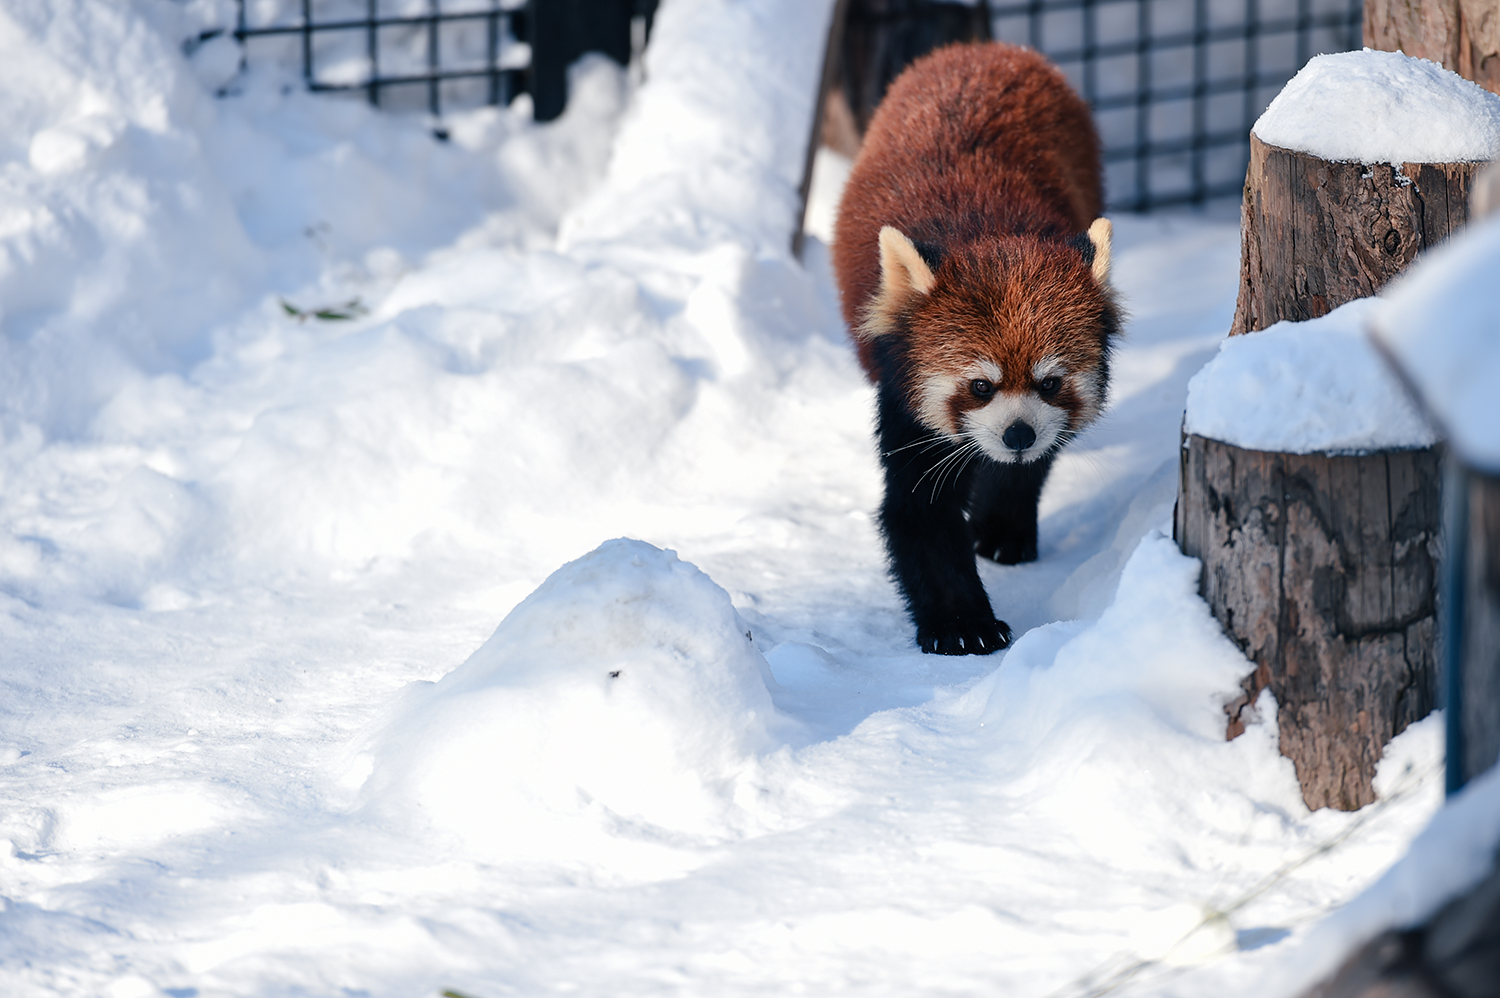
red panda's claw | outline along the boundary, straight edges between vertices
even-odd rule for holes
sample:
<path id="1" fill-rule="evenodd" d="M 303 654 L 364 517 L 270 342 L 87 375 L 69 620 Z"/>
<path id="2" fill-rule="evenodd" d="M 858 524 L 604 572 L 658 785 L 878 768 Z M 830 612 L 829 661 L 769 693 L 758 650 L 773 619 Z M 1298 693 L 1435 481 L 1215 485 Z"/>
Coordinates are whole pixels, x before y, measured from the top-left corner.
<path id="1" fill-rule="evenodd" d="M 1009 646 L 1012 639 L 1012 631 L 1004 621 L 993 620 L 987 623 L 956 626 L 943 632 L 924 630 L 918 635 L 918 643 L 924 653 L 951 655 L 986 655 Z"/>

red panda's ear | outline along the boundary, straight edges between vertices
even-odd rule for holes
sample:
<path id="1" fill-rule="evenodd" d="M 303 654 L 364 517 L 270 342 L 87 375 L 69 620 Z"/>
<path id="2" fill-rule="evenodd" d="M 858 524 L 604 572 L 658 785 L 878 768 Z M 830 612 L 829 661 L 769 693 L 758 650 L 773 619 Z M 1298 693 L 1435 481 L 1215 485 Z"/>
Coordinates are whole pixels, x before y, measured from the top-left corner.
<path id="1" fill-rule="evenodd" d="M 891 333 L 895 328 L 897 314 L 912 294 L 927 294 L 936 282 L 932 270 L 911 239 L 892 226 L 883 226 L 879 233 L 879 242 L 881 273 L 881 289 L 870 302 L 863 322 L 855 334 L 864 340 Z"/>
<path id="2" fill-rule="evenodd" d="M 882 277 L 882 291 L 897 290 L 903 293 L 911 290 L 924 294 L 930 291 L 935 279 L 931 269 L 923 258 L 912 240 L 892 226 L 883 226 L 879 234 Z"/>
<path id="3" fill-rule="evenodd" d="M 1108 219 L 1101 217 L 1093 222 L 1087 231 L 1087 235 L 1094 248 L 1092 267 L 1092 275 L 1100 285 L 1108 283 L 1111 259 L 1112 224 Z"/>

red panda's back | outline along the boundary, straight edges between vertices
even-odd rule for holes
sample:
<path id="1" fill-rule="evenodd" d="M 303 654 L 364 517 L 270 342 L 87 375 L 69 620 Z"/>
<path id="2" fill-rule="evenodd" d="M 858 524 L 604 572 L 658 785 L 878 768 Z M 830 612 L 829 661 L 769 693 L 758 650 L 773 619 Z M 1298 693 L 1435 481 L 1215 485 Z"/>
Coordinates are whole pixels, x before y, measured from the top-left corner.
<path id="1" fill-rule="evenodd" d="M 1000 43 L 948 46 L 913 63 L 892 85 L 873 118 L 846 187 L 837 220 L 832 259 L 846 321 L 854 329 L 866 302 L 879 290 L 879 228 L 891 224 L 915 240 L 947 245 L 988 235 L 1029 233 L 1066 236 L 1084 231 L 1103 208 L 1098 141 L 1086 104 L 1072 91 L 1062 74 L 1036 52 Z M 870 371 L 864 345 L 860 357 Z"/>

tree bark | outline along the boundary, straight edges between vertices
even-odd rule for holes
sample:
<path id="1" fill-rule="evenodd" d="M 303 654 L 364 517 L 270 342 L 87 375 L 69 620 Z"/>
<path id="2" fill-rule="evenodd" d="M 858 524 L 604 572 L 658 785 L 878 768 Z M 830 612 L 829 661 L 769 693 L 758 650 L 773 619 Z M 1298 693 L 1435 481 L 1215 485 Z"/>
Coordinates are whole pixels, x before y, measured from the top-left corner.
<path id="1" fill-rule="evenodd" d="M 1242 213 L 1242 256 L 1239 296 L 1230 335 L 1263 329 L 1281 320 L 1300 321 L 1321 316 L 1347 301 L 1375 294 L 1423 249 L 1441 241 L 1468 220 L 1468 196 L 1475 175 L 1484 163 L 1373 165 L 1331 162 L 1266 144 L 1252 133 Z"/>
<path id="2" fill-rule="evenodd" d="M 1174 534 L 1184 553 L 1203 559 L 1200 590 L 1225 630 L 1257 668 L 1243 683 L 1243 694 L 1226 707 L 1228 738 L 1238 736 L 1261 689 L 1270 688 L 1277 701 L 1281 752 L 1293 761 L 1307 806 L 1352 810 L 1374 801 L 1374 768 L 1390 738 L 1432 710 L 1437 696 L 1434 601 L 1440 517 L 1439 458 L 1433 449 L 1350 455 L 1296 455 L 1253 451 L 1189 434 L 1183 444 Z"/>
<path id="3" fill-rule="evenodd" d="M 1494 92 L 1500 93 L 1500 3 L 1495 0 L 1364 0 L 1363 42 L 1366 47 L 1387 51 L 1401 51 L 1408 55 L 1428 59 Z"/>

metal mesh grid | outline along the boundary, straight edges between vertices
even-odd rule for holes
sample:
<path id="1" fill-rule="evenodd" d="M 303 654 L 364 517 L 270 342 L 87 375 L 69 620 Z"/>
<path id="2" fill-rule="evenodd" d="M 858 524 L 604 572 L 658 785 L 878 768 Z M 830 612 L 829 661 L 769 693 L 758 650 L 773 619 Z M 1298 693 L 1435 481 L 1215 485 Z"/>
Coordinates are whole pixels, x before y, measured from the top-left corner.
<path id="1" fill-rule="evenodd" d="M 1359 47 L 1363 0 L 1037 0 L 1009 3 L 991 1 L 994 37 L 1038 48 L 1060 67 L 1094 109 L 1104 148 L 1107 190 L 1111 209 L 1138 211 L 1241 194 L 1248 157 L 1248 133 L 1256 118 L 1289 78 L 1313 55 Z"/>
<path id="2" fill-rule="evenodd" d="M 1360 44 L 1362 0 L 989 0 L 994 37 L 1038 48 L 1057 64 L 1094 108 L 1104 147 L 1107 189 L 1112 210 L 1141 210 L 1240 194 L 1248 153 L 1248 130 L 1270 99 L 1313 54 L 1352 49 Z M 362 92 L 374 104 L 441 114 L 444 108 L 506 103 L 527 89 L 532 53 L 528 40 L 534 0 L 238 0 L 237 40 L 282 50 L 268 55 L 298 64 L 310 90 Z"/>
<path id="3" fill-rule="evenodd" d="M 531 0 L 239 0 L 234 37 L 243 45 L 252 42 L 269 58 L 298 63 L 309 90 L 324 92 L 362 92 L 371 103 L 399 109 L 424 109 L 439 116 L 445 108 L 507 103 L 526 90 L 532 51 L 526 42 Z"/>

